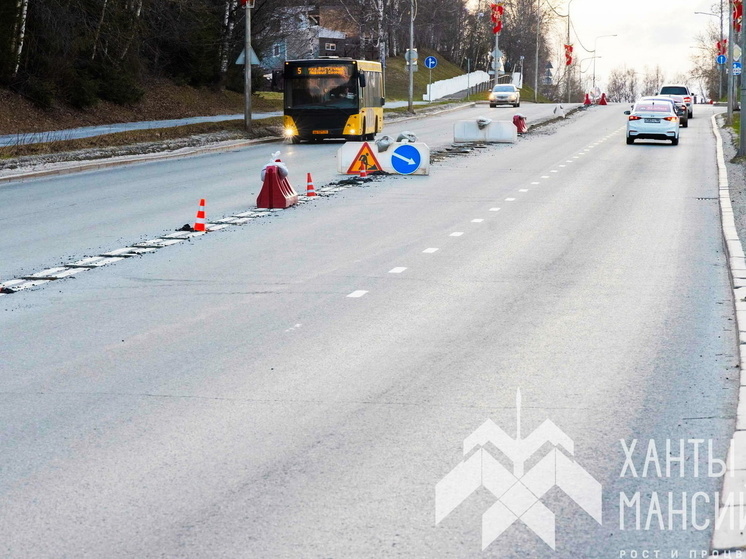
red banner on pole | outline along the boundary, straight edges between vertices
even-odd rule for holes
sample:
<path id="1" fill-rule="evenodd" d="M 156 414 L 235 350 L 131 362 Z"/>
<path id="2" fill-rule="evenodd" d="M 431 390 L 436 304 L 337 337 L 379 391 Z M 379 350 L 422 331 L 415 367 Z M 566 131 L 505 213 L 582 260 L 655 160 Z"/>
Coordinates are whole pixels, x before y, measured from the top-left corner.
<path id="1" fill-rule="evenodd" d="M 566 61 L 566 66 L 568 66 L 572 64 L 573 60 L 573 46 L 571 45 L 564 45 Z"/>
<path id="2" fill-rule="evenodd" d="M 502 30 L 503 26 L 502 20 L 504 12 L 504 7 L 503 3 L 492 3 L 491 6 L 491 19 L 493 23 L 493 33 L 497 34 Z"/>
<path id="3" fill-rule="evenodd" d="M 741 31 L 743 15 L 743 5 L 742 0 L 732 0 L 733 11 L 732 15 L 733 27 L 736 32 L 740 32 Z"/>

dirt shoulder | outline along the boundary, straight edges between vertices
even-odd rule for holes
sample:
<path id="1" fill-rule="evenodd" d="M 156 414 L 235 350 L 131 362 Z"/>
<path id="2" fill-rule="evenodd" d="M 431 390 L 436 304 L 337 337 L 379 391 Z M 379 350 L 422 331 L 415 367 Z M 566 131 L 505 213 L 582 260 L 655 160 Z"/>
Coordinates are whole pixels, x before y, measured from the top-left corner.
<path id="1" fill-rule="evenodd" d="M 144 88 L 146 92 L 141 101 L 134 105 L 124 106 L 102 101 L 94 106 L 81 111 L 68 106 L 55 106 L 47 110 L 41 109 L 26 99 L 6 89 L 0 89 L 0 135 L 21 134 L 127 122 L 172 119 L 199 116 L 242 113 L 244 104 L 243 95 L 232 91 L 217 91 L 205 88 L 197 89 L 186 86 L 178 86 L 166 80 L 151 79 L 147 81 Z M 262 98 L 256 97 L 257 111 L 264 110 Z M 274 104 L 266 110 L 277 110 Z"/>

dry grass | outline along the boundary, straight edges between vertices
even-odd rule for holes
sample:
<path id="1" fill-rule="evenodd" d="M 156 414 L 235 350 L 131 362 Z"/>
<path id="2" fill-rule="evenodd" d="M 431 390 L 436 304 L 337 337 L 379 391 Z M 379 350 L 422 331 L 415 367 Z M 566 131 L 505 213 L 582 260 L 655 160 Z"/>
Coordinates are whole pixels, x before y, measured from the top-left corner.
<path id="1" fill-rule="evenodd" d="M 243 126 L 243 120 L 236 120 L 220 122 L 196 124 L 170 128 L 130 131 L 87 138 L 23 145 L 14 145 L 0 148 L 0 161 L 22 157 L 71 152 L 82 150 L 103 150 L 109 148 L 156 142 L 167 142 L 200 135 L 219 135 L 221 140 L 258 138 L 281 135 L 281 117 L 276 117 L 263 120 L 253 126 L 252 135 L 247 134 Z"/>

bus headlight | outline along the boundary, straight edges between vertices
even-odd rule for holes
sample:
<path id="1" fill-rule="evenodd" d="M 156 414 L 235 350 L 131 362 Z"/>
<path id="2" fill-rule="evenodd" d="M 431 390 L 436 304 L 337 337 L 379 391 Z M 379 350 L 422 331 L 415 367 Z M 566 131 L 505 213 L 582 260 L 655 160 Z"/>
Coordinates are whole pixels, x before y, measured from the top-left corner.
<path id="1" fill-rule="evenodd" d="M 284 136 L 287 138 L 289 138 L 297 134 L 293 127 L 286 127 L 284 130 Z"/>

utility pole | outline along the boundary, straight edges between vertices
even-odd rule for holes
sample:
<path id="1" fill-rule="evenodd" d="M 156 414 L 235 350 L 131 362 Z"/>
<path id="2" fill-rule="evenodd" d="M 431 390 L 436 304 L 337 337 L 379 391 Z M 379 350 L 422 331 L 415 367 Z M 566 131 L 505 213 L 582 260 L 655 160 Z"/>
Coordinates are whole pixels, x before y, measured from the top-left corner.
<path id="1" fill-rule="evenodd" d="M 742 73 L 741 78 L 740 105 L 741 109 L 740 143 L 739 144 L 738 155 L 742 156 L 746 155 L 746 127 L 744 124 L 744 120 L 743 116 L 746 105 L 746 80 L 744 79 Z M 746 30 L 742 25 L 741 32 L 741 44 L 742 54 L 741 59 L 744 60 L 744 53 L 746 53 Z"/>
<path id="2" fill-rule="evenodd" d="M 245 99 L 244 116 L 245 131 L 250 134 L 252 131 L 251 82 L 251 14 L 251 5 L 253 5 L 253 0 L 242 0 L 245 8 L 245 46 L 244 69 L 244 95 Z"/>
<path id="3" fill-rule="evenodd" d="M 734 28 L 735 23 L 733 16 L 732 2 L 729 2 L 731 9 L 731 15 L 729 19 L 730 24 L 729 27 L 728 50 L 727 71 L 728 69 L 727 92 L 727 123 L 732 125 L 733 119 L 733 107 L 735 99 L 734 90 L 734 75 L 733 68 L 734 40 L 735 39 Z"/>
<path id="4" fill-rule="evenodd" d="M 567 7 L 567 45 L 570 45 L 571 36 L 570 33 L 571 28 L 570 11 L 570 7 L 573 0 L 569 0 Z M 571 98 L 571 89 L 570 85 L 571 72 L 569 67 L 566 72 L 567 80 L 567 102 L 569 105 Z"/>
<path id="5" fill-rule="evenodd" d="M 499 31 L 495 33 L 495 41 L 494 70 L 495 71 L 494 84 L 492 85 L 497 85 L 498 83 L 500 62 L 499 57 L 500 57 L 499 44 Z"/>
<path id="6" fill-rule="evenodd" d="M 538 102 L 538 86 L 539 64 L 540 31 L 541 15 L 541 0 L 537 0 L 536 36 L 535 60 L 534 93 L 534 103 Z"/>
<path id="7" fill-rule="evenodd" d="M 409 49 L 410 57 L 408 71 L 409 76 L 408 91 L 408 110 L 410 113 L 414 113 L 413 104 L 413 82 L 414 42 L 413 38 L 414 28 L 414 0 L 410 0 L 410 26 Z"/>

